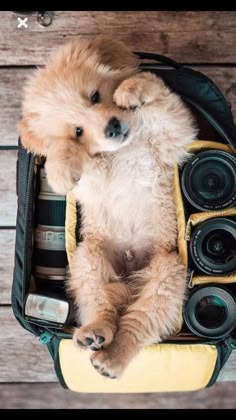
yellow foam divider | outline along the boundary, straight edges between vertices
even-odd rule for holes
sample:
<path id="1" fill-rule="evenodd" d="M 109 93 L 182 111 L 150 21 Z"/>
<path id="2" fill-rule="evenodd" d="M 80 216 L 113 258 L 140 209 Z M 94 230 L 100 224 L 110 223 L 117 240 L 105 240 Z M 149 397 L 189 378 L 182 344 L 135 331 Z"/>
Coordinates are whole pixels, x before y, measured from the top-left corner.
<path id="1" fill-rule="evenodd" d="M 196 344 L 159 344 L 146 347 L 133 359 L 121 377 L 113 380 L 104 377 L 97 373 L 91 364 L 89 357 L 92 351 L 88 350 L 81 350 L 75 346 L 71 339 L 61 340 L 59 347 L 59 354 L 60 366 L 65 382 L 69 389 L 79 392 L 108 393 L 129 393 L 191 391 L 200 389 L 206 386 L 209 382 L 211 378 L 216 364 L 217 356 L 217 351 L 216 347 L 212 345 Z"/>

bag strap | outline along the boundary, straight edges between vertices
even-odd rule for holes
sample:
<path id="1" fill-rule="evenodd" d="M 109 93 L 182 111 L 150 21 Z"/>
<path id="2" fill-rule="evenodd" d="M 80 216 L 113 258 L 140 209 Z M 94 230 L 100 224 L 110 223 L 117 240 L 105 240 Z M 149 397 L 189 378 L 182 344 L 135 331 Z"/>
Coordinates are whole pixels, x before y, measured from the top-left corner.
<path id="1" fill-rule="evenodd" d="M 134 55 L 135 53 L 141 59 L 145 59 L 154 60 L 167 65 L 173 67 L 177 69 L 182 67 L 183 66 L 172 59 L 168 57 L 159 54 L 144 52 L 140 52 L 134 51 Z"/>

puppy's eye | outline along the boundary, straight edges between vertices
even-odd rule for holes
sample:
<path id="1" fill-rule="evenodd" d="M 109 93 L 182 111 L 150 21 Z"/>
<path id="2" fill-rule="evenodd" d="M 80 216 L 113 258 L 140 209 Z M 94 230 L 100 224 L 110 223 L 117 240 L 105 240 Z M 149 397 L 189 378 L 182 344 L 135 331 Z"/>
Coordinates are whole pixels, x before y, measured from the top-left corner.
<path id="1" fill-rule="evenodd" d="M 83 133 L 83 129 L 80 127 L 76 127 L 75 130 L 75 135 L 76 137 L 80 137 Z"/>
<path id="2" fill-rule="evenodd" d="M 91 99 L 91 103 L 94 104 L 98 103 L 99 101 L 100 103 L 100 95 L 99 91 L 94 91 L 96 92 L 93 92 L 90 99 Z"/>

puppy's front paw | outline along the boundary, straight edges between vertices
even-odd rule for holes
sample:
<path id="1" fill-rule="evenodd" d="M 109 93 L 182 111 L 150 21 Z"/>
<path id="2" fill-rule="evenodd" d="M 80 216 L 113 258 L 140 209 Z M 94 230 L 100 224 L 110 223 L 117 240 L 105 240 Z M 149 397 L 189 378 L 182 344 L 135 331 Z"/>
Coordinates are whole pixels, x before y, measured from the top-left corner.
<path id="1" fill-rule="evenodd" d="M 109 352 L 109 349 L 105 350 L 102 350 L 96 353 L 92 354 L 91 358 L 90 359 L 93 366 L 97 371 L 99 373 L 103 376 L 109 377 L 110 379 L 114 379 L 120 376 L 126 366 L 123 362 L 122 358 L 122 354 Z"/>
<path id="2" fill-rule="evenodd" d="M 113 99 L 117 106 L 125 109 L 129 109 L 134 110 L 144 105 L 148 105 L 156 100 L 158 96 L 158 92 L 160 88 L 163 89 L 164 85 L 161 79 L 150 73 L 141 73 L 123 81 L 118 87 L 113 95 Z"/>
<path id="3" fill-rule="evenodd" d="M 123 81 L 119 87 L 116 90 L 113 96 L 113 99 L 117 106 L 121 108 L 127 109 L 134 110 L 138 107 L 140 107 L 144 104 L 144 100 L 142 97 L 142 93 L 139 85 L 139 88 L 137 82 L 135 79 L 129 79 L 124 81 Z"/>
<path id="4" fill-rule="evenodd" d="M 106 347 L 112 342 L 113 338 L 113 332 L 111 328 L 102 321 L 98 321 L 90 324 L 86 326 L 82 326 L 81 328 L 75 330 L 73 337 L 75 344 L 83 348 L 88 348 L 95 351 Z"/>
<path id="5" fill-rule="evenodd" d="M 45 166 L 48 182 L 55 192 L 62 195 L 65 195 L 75 187 L 81 176 L 85 165 L 90 161 L 89 157 L 83 146 L 77 142 L 72 140 L 71 141 L 63 141 L 56 143 L 52 143 L 47 152 L 47 158 Z"/>
<path id="6" fill-rule="evenodd" d="M 49 184 L 53 190 L 55 192 L 61 195 L 65 195 L 74 188 L 80 177 L 80 173 L 74 172 L 71 169 L 70 163 L 63 160 L 47 160 L 45 166 L 47 177 Z"/>

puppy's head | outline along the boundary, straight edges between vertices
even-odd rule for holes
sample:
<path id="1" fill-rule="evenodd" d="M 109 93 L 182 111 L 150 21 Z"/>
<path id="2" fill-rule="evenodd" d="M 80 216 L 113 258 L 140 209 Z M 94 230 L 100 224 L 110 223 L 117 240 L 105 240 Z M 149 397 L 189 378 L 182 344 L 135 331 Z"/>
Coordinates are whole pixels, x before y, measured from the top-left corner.
<path id="1" fill-rule="evenodd" d="M 75 39 L 61 47 L 49 60 L 45 67 L 37 70 L 28 82 L 25 89 L 25 95 L 23 103 L 23 117 L 18 126 L 23 145 L 30 151 L 38 154 L 47 155 L 48 148 L 53 144 L 56 154 L 56 144 L 67 141 L 72 147 L 75 142 L 82 144 L 90 155 L 105 151 L 113 151 L 125 144 L 129 129 L 129 113 L 122 111 L 113 102 L 113 93 L 121 82 L 136 72 L 138 61 L 135 55 L 122 43 L 106 37 L 101 36 L 89 41 Z"/>

